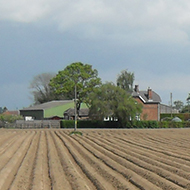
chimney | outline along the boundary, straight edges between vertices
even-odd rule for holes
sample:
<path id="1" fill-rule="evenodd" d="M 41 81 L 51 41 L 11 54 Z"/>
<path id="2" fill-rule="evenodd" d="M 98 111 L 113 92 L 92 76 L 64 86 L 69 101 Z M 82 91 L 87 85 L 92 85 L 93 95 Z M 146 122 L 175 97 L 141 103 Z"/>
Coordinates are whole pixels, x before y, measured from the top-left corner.
<path id="1" fill-rule="evenodd" d="M 148 100 L 152 100 L 152 90 L 149 86 L 148 89 Z"/>
<path id="2" fill-rule="evenodd" d="M 138 93 L 139 93 L 139 85 L 135 85 L 134 91 Z"/>

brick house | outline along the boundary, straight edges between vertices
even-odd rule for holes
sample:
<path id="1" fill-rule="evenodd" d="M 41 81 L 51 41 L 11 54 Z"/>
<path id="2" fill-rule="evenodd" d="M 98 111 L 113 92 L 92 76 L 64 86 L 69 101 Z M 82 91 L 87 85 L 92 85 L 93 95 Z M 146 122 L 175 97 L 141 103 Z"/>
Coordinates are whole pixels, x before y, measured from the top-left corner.
<path id="1" fill-rule="evenodd" d="M 140 92 L 138 84 L 137 86 L 136 84 L 134 90 L 132 94 L 133 98 L 135 98 L 137 102 L 141 103 L 143 106 L 141 116 L 140 114 L 140 119 L 143 120 L 154 120 L 159 121 L 160 119 L 160 105 L 161 99 L 159 95 L 150 88 L 149 88 L 145 91 L 141 91 Z"/>

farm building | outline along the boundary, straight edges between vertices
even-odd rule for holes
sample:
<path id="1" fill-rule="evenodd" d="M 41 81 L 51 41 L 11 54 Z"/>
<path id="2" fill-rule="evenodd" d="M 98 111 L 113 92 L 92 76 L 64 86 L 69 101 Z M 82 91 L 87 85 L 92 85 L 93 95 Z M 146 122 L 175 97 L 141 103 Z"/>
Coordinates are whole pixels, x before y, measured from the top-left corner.
<path id="1" fill-rule="evenodd" d="M 70 108 L 64 112 L 64 119 L 69 120 L 74 120 L 75 116 L 75 112 L 74 108 Z M 79 120 L 82 119 L 84 120 L 89 118 L 89 109 L 87 108 L 83 108 L 79 110 L 78 117 Z"/>
<path id="2" fill-rule="evenodd" d="M 63 119 L 64 117 L 64 112 L 69 109 L 72 108 L 74 109 L 74 101 L 72 100 L 60 100 L 58 101 L 53 101 L 41 104 L 26 108 L 20 110 L 20 115 L 22 115 L 25 119 L 26 120 L 35 120 L 52 119 Z M 85 104 L 83 104 L 82 103 L 81 108 L 85 107 Z"/>
<path id="3" fill-rule="evenodd" d="M 140 92 L 138 84 L 137 86 L 136 84 L 133 92 L 132 95 L 137 101 L 143 105 L 142 112 L 140 116 L 140 119 L 143 120 L 160 120 L 160 105 L 161 99 L 159 95 L 150 88 L 149 88 L 145 91 L 141 91 Z"/>
<path id="4" fill-rule="evenodd" d="M 26 108 L 20 110 L 20 115 L 22 115 L 25 119 L 26 120 L 31 120 L 58 119 L 64 119 L 69 120 L 74 119 L 74 101 L 72 100 L 56 100 L 58 101 L 53 101 L 30 107 Z M 144 91 L 140 91 L 138 85 L 135 85 L 134 91 L 133 91 L 132 95 L 137 101 L 138 102 L 142 104 L 143 106 L 142 112 L 140 116 L 140 120 L 154 120 L 159 121 L 160 119 L 160 115 L 161 113 L 167 113 L 168 111 L 168 106 L 161 104 L 161 99 L 159 95 L 150 88 Z M 82 104 L 78 119 L 87 119 L 89 111 L 86 105 L 87 104 Z M 167 112 L 166 112 L 166 108 L 167 108 Z"/>

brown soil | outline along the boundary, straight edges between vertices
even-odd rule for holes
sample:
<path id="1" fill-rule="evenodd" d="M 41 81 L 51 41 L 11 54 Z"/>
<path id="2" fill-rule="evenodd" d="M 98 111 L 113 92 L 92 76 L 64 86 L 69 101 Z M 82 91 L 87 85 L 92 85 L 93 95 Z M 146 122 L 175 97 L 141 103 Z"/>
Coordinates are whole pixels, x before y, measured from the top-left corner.
<path id="1" fill-rule="evenodd" d="M 185 189 L 190 190 L 190 129 L 123 129 L 119 130 L 109 129 L 86 129 L 80 130 L 83 134 L 82 136 L 78 135 L 69 135 L 71 130 L 60 129 L 20 130 L 10 130 L 2 129 L 0 132 L 0 189 L 5 190 L 9 189 L 14 190 L 25 190 L 29 189 L 36 190 L 48 190 L 52 189 L 59 190 L 116 190 L 162 190 L 180 190 Z"/>

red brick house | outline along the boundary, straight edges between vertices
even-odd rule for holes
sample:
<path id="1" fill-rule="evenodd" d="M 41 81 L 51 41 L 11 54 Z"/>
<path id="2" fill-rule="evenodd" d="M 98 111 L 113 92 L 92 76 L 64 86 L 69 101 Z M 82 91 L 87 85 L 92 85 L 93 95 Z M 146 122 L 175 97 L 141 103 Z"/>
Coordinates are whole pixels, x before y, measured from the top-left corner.
<path id="1" fill-rule="evenodd" d="M 18 110 L 12 111 L 6 110 L 8 111 L 3 112 L 3 115 L 13 115 L 18 116 L 19 115 L 19 111 Z"/>
<path id="2" fill-rule="evenodd" d="M 133 90 L 132 96 L 135 98 L 137 102 L 141 103 L 143 105 L 142 112 L 140 116 L 140 119 L 143 120 L 154 120 L 159 121 L 160 119 L 160 105 L 161 99 L 159 95 L 150 88 L 149 88 L 145 91 L 140 91 L 138 85 L 135 85 L 134 92 Z"/>

